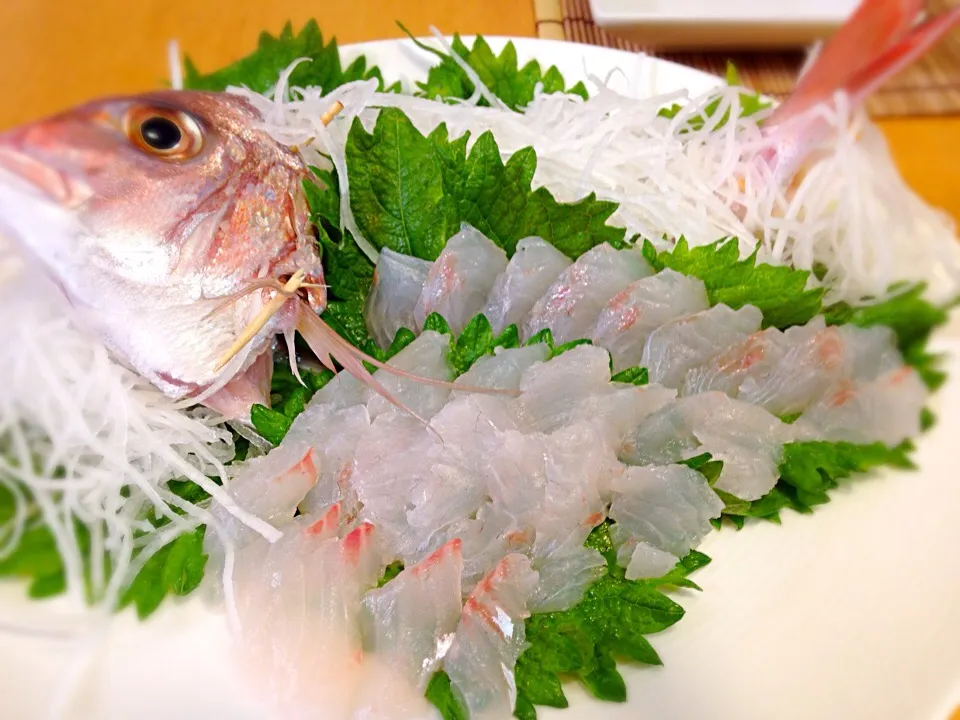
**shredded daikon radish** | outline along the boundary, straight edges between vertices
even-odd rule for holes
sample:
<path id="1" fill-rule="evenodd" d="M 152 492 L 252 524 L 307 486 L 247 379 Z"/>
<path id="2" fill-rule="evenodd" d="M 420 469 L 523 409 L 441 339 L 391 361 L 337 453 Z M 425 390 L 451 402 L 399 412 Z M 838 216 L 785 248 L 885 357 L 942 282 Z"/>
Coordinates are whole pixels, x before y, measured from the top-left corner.
<path id="1" fill-rule="evenodd" d="M 168 67 L 169 71 L 171 88 L 175 90 L 183 90 L 183 72 L 180 57 L 180 51 L 178 41 L 174 39 L 168 43 Z"/>
<path id="2" fill-rule="evenodd" d="M 0 247 L 6 253 L 4 278 L 0 278 L 0 297 L 5 309 L 0 324 L 6 341 L 0 348 L 0 374 L 5 378 L 0 394 L 0 482 L 13 493 L 17 509 L 12 522 L 0 528 L 5 553 L 28 526 L 41 521 L 50 528 L 64 563 L 68 593 L 77 600 L 89 594 L 101 608 L 112 609 L 133 577 L 154 552 L 181 533 L 207 523 L 210 532 L 219 532 L 218 525 L 205 509 L 179 498 L 165 487 L 169 479 L 189 479 L 205 488 L 244 522 L 271 539 L 276 532 L 268 523 L 235 507 L 227 491 L 209 478 L 229 479 L 224 465 L 234 457 L 233 437 L 216 415 L 207 410 L 182 411 L 145 381 L 113 362 L 104 346 L 73 323 L 70 305 L 43 274 L 28 274 L 25 264 L 13 261 L 10 248 Z M 144 517 L 148 509 L 171 522 L 158 532 Z M 88 543 L 77 533 L 81 524 Z M 228 557 L 233 551 L 225 541 Z"/>
<path id="3" fill-rule="evenodd" d="M 931 300 L 951 299 L 960 287 L 960 247 L 951 218 L 925 204 L 901 179 L 878 130 L 861 114 L 853 112 L 842 95 L 833 106 L 813 108 L 798 124 L 820 117 L 836 130 L 827 151 L 806 170 L 790 195 L 757 156 L 775 142 L 759 128 L 769 111 L 739 118 L 741 88 L 721 86 L 693 98 L 682 92 L 628 98 L 594 77 L 589 100 L 562 94 L 538 94 L 523 112 L 461 103 L 445 103 L 399 94 L 373 92 L 373 81 L 350 83 L 327 95 L 319 88 L 302 88 L 279 100 L 232 87 L 262 109 L 283 107 L 281 115 L 271 113 L 264 126 L 276 140 L 298 146 L 307 161 L 329 169 L 331 158 L 340 178 L 345 223 L 369 256 L 372 250 L 357 228 L 349 207 L 349 180 L 345 159 L 346 136 L 355 116 L 370 130 L 381 107 L 399 107 L 425 135 L 445 122 L 452 138 L 471 131 L 472 138 L 491 130 L 505 156 L 530 145 L 539 156 L 534 186 L 545 186 L 561 201 L 574 201 L 592 192 L 620 204 L 610 221 L 664 249 L 683 236 L 692 246 L 712 243 L 723 237 L 737 237 L 744 258 L 756 250 L 759 260 L 809 270 L 826 265 L 827 300 L 858 303 L 885 296 L 890 285 L 903 280 L 928 282 Z M 344 103 L 345 112 L 327 129 L 318 120 L 335 99 Z M 658 110 L 679 101 L 683 106 L 674 119 L 660 116 Z M 736 120 L 718 126 L 727 109 Z M 708 116 L 700 127 L 690 126 L 691 118 Z M 318 140 L 306 148 L 297 144 L 307 136 Z M 709 115 L 704 111 L 715 101 L 719 105 Z"/>

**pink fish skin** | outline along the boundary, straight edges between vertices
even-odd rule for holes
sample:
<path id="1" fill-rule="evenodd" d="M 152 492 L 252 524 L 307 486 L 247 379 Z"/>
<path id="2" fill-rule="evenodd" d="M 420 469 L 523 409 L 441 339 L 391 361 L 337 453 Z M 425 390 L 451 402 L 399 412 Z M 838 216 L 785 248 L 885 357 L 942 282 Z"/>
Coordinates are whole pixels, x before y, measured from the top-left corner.
<path id="1" fill-rule="evenodd" d="M 0 134 L 0 233 L 22 247 L 55 279 L 87 327 L 103 341 L 117 360 L 175 399 L 193 397 L 231 381 L 203 402 L 230 417 L 245 417 L 253 401 L 267 404 L 275 335 L 293 330 L 305 305 L 319 313 L 326 305 L 321 262 L 315 244 L 301 182 L 309 172 L 298 155 L 259 130 L 260 116 L 245 100 L 231 94 L 165 91 L 106 99 Z M 218 374 L 217 362 L 275 291 L 267 286 L 249 293 L 251 284 L 267 279 L 282 281 L 301 268 L 312 287 L 300 291 L 300 302 L 289 301 L 237 359 Z"/>

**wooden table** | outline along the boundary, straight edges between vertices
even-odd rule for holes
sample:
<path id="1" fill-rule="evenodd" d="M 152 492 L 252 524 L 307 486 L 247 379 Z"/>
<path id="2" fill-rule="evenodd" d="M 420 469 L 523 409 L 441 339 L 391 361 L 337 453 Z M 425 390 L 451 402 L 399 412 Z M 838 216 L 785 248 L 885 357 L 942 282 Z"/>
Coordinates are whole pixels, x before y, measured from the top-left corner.
<path id="1" fill-rule="evenodd" d="M 443 31 L 495 35 L 536 36 L 532 0 L 361 0 L 354 2 L 291 0 L 231 0 L 228 12 L 217 10 L 220 0 L 192 0 L 183 4 L 166 0 L 6 0 L 0 3 L 0 130 L 96 96 L 154 88 L 166 78 L 166 42 L 175 36 L 201 69 L 213 69 L 250 51 L 262 29 L 277 32 L 288 18 L 298 25 L 315 16 L 325 32 L 335 34 L 342 43 L 402 36 L 394 21 L 404 22 L 415 34 L 425 34 L 432 23 Z M 960 117 L 889 120 L 881 123 L 905 178 L 924 199 L 960 218 Z"/>

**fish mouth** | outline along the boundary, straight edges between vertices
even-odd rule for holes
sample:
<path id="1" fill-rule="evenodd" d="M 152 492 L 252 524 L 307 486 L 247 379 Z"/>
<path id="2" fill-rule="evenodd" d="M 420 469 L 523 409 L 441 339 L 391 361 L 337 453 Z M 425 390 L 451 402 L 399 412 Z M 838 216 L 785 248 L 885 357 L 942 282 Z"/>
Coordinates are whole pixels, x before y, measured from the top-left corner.
<path id="1" fill-rule="evenodd" d="M 0 177 L 7 175 L 14 177 L 63 207 L 70 209 L 79 207 L 94 194 L 87 184 L 25 151 L 20 149 L 12 142 L 0 135 Z"/>

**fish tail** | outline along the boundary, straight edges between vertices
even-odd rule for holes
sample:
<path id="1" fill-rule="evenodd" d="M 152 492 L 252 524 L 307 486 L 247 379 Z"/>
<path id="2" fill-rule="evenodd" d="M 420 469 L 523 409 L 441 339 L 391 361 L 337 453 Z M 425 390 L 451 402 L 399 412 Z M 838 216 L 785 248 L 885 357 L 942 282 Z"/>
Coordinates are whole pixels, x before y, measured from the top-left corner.
<path id="1" fill-rule="evenodd" d="M 924 0 L 863 0 L 846 22 L 829 40 L 799 80 L 797 86 L 789 98 L 776 109 L 769 120 L 771 124 L 778 123 L 800 114 L 818 104 L 829 101 L 838 90 L 849 90 L 876 61 L 907 36 L 924 7 Z"/>
<path id="2" fill-rule="evenodd" d="M 920 58 L 960 23 L 960 6 L 954 6 L 949 10 L 919 25 L 898 42 L 851 78 L 845 88 L 851 97 L 851 101 L 855 104 L 861 103 L 889 79 Z"/>

